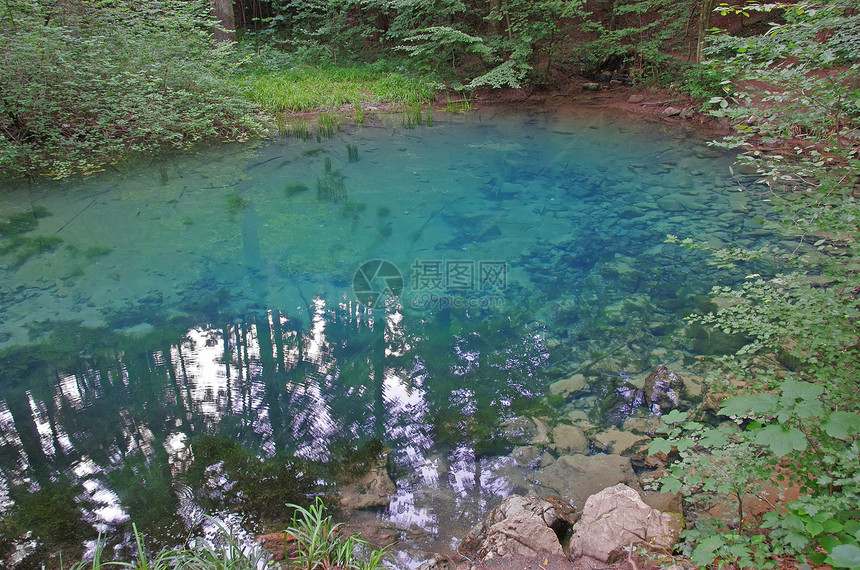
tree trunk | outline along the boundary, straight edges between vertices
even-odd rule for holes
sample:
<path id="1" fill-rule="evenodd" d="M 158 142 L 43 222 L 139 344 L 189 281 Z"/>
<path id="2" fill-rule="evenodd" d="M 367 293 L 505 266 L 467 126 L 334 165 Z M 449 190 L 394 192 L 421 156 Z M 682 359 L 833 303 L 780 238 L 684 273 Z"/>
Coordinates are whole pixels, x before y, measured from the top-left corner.
<path id="1" fill-rule="evenodd" d="M 232 0 L 210 0 L 214 18 L 221 26 L 214 30 L 214 37 L 216 41 L 223 42 L 234 42 L 237 40 L 233 2 Z"/>
<path id="2" fill-rule="evenodd" d="M 500 35 L 501 27 L 501 20 L 502 0 L 490 0 L 489 27 L 489 32 L 491 36 L 496 36 Z"/>
<path id="3" fill-rule="evenodd" d="M 711 20 L 715 4 L 715 0 L 702 0 L 701 9 L 699 20 L 697 43 L 695 61 L 696 64 L 702 63 L 703 58 L 703 53 L 707 32 L 711 27 Z"/>

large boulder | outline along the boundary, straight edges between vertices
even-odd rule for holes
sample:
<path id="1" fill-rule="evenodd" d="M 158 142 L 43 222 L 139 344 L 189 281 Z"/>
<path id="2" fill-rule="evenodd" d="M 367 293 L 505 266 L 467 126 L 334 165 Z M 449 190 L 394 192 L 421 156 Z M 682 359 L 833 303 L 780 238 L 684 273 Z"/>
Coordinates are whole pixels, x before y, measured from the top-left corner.
<path id="1" fill-rule="evenodd" d="M 570 546 L 571 555 L 575 558 L 587 557 L 606 563 L 612 563 L 626 556 L 631 545 L 645 544 L 658 549 L 670 550 L 678 541 L 683 524 L 680 516 L 661 512 L 651 508 L 642 501 L 637 491 L 623 484 L 617 484 L 588 498 L 580 521 L 574 525 Z"/>
<path id="2" fill-rule="evenodd" d="M 569 527 L 563 518 L 559 517 L 553 505 L 535 496 L 524 496 L 512 495 L 503 500 L 501 504 L 491 511 L 486 520 L 474 527 L 464 539 L 459 550 L 472 560 L 479 563 L 493 559 L 511 559 L 509 560 L 544 558 L 559 560 L 566 560 L 557 532 L 563 532 Z"/>
<path id="3" fill-rule="evenodd" d="M 561 456 L 549 466 L 532 473 L 529 478 L 536 487 L 538 494 L 542 496 L 558 496 L 569 500 L 578 509 L 582 509 L 588 497 L 608 487 L 621 483 L 639 489 L 638 478 L 633 469 L 629 458 L 610 454 L 598 454 L 591 456 L 574 454 Z"/>

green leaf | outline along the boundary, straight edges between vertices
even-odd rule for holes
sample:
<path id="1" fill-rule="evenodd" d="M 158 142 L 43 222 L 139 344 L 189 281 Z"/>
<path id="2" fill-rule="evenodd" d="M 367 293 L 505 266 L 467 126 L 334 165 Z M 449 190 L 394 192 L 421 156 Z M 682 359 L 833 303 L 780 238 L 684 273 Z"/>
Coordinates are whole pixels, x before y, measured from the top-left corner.
<path id="1" fill-rule="evenodd" d="M 807 442 L 806 438 L 802 432 L 796 428 L 783 426 L 778 424 L 772 424 L 758 431 L 755 436 L 756 443 L 763 445 L 768 446 L 774 454 L 781 457 L 787 455 L 793 451 L 803 451 L 807 446 Z"/>
<path id="2" fill-rule="evenodd" d="M 728 436 L 722 431 L 714 429 L 711 429 L 706 431 L 700 441 L 700 444 L 707 447 L 718 448 L 725 446 L 729 441 Z"/>
<path id="3" fill-rule="evenodd" d="M 849 435 L 860 432 L 860 415 L 854 413 L 842 411 L 838 411 L 830 414 L 822 424 L 822 427 L 826 433 L 832 437 L 845 440 Z"/>
<path id="4" fill-rule="evenodd" d="M 691 554 L 691 559 L 697 564 L 701 566 L 707 566 L 714 560 L 716 551 L 725 545 L 725 541 L 721 535 L 717 535 L 707 537 L 701 540 Z"/>
<path id="5" fill-rule="evenodd" d="M 810 400 L 817 399 L 824 391 L 823 386 L 806 382 L 787 380 L 782 385 L 782 394 L 783 398 L 793 402 L 800 400 Z"/>
<path id="6" fill-rule="evenodd" d="M 727 399 L 718 413 L 727 416 L 743 417 L 751 413 L 767 414 L 776 412 L 778 400 L 776 396 L 772 394 L 759 394 L 751 395 L 737 396 Z"/>
<path id="7" fill-rule="evenodd" d="M 681 491 L 682 484 L 680 480 L 674 477 L 664 477 L 661 481 L 661 485 L 660 490 L 664 493 L 677 493 Z"/>
<path id="8" fill-rule="evenodd" d="M 834 548 L 831 554 L 832 564 L 837 567 L 860 568 L 860 548 L 853 545 L 841 545 Z"/>
<path id="9" fill-rule="evenodd" d="M 820 523 L 814 521 L 810 521 L 805 525 L 805 529 L 808 533 L 814 537 L 823 532 L 824 526 Z"/>
<path id="10" fill-rule="evenodd" d="M 688 418 L 689 414 L 686 412 L 681 412 L 675 409 L 661 417 L 664 423 L 670 425 L 680 423 L 684 421 Z"/>
<path id="11" fill-rule="evenodd" d="M 671 452 L 673 445 L 669 440 L 662 438 L 658 438 L 651 441 L 649 445 L 649 454 L 665 453 L 667 454 Z"/>

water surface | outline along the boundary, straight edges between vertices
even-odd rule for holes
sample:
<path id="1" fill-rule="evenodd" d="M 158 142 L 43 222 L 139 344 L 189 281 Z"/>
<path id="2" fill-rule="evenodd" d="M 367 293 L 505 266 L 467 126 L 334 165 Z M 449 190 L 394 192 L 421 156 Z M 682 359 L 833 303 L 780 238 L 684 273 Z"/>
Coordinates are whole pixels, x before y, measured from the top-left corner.
<path id="1" fill-rule="evenodd" d="M 546 396 L 548 384 L 576 370 L 586 370 L 593 388 L 580 401 L 558 404 L 590 411 L 606 376 L 643 373 L 660 363 L 719 349 L 685 332 L 682 317 L 706 306 L 706 292 L 718 281 L 737 277 L 712 271 L 701 256 L 664 243 L 667 233 L 718 246 L 728 244 L 754 246 L 764 237 L 753 218 L 761 205 L 739 191 L 728 170 L 732 157 L 710 150 L 697 134 L 658 124 L 637 124 L 605 110 L 580 115 L 479 113 L 465 117 L 439 116 L 431 127 L 406 128 L 397 120 L 337 132 L 332 138 L 227 145 L 133 167 L 120 165 L 84 179 L 7 185 L 0 195 L 2 217 L 35 211 L 28 231 L 0 230 L 0 508 L 9 517 L 24 496 L 60 483 L 71 488 L 87 529 L 125 533 L 130 519 L 183 528 L 190 508 L 208 491 L 185 486 L 190 443 L 204 434 L 224 435 L 264 458 L 283 453 L 311 460 L 334 461 L 340 450 L 378 439 L 390 450 L 389 468 L 399 488 L 390 506 L 375 515 L 396 529 L 411 529 L 423 548 L 448 548 L 506 494 L 527 490 L 506 475 L 513 444 L 503 423 L 521 415 L 556 413 Z M 260 518 L 245 512 L 250 527 Z"/>

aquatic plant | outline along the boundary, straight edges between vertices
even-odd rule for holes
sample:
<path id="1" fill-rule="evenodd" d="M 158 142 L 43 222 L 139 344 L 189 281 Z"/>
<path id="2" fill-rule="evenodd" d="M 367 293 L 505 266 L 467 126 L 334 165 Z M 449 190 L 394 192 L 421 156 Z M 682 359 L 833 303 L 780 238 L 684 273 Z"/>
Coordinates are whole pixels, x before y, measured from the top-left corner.
<path id="1" fill-rule="evenodd" d="M 336 130 L 340 130 L 340 121 L 336 114 L 328 113 L 319 113 L 317 121 L 317 138 L 319 141 L 322 137 L 327 138 L 331 138 Z"/>
<path id="2" fill-rule="evenodd" d="M 293 118 L 289 123 L 289 127 L 285 126 L 285 133 L 301 140 L 306 141 L 310 139 L 310 131 L 306 122 L 299 118 Z"/>
<path id="3" fill-rule="evenodd" d="M 217 508 L 238 503 L 245 509 L 260 516 L 276 519 L 284 517 L 284 503 L 305 503 L 308 497 L 317 494 L 321 491 L 319 480 L 320 466 L 282 452 L 264 461 L 241 446 L 238 441 L 216 436 L 203 436 L 192 443 L 194 458 L 187 475 L 188 484 L 193 488 L 203 487 L 211 474 L 207 469 L 221 462 L 220 471 L 233 484 L 230 488 L 203 499 L 203 507 Z"/>
<path id="4" fill-rule="evenodd" d="M 15 267 L 22 265 L 31 258 L 42 253 L 55 251 L 63 242 L 63 239 L 56 236 L 34 236 L 14 235 L 8 242 L 0 247 L 0 255 L 15 252 Z"/>
<path id="5" fill-rule="evenodd" d="M 296 547 L 291 559 L 300 568 L 308 570 L 319 568 L 353 568 L 359 570 L 374 570 L 384 567 L 385 549 L 374 549 L 361 535 L 355 534 L 344 537 L 340 531 L 342 525 L 334 522 L 327 514 L 325 504 L 318 498 L 307 508 L 292 504 L 286 505 L 295 510 L 291 524 L 285 531 L 285 550 L 288 537 L 294 538 Z"/>
<path id="6" fill-rule="evenodd" d="M 288 197 L 292 197 L 298 194 L 310 190 L 306 184 L 299 182 L 288 183 L 285 189 L 285 192 Z"/>
<path id="7" fill-rule="evenodd" d="M 365 116 L 365 112 L 361 104 L 361 100 L 357 100 L 353 102 L 354 116 L 356 124 L 363 124 Z"/>
<path id="8" fill-rule="evenodd" d="M 347 146 L 348 160 L 350 163 L 358 161 L 359 159 L 358 146 L 349 144 Z"/>
<path id="9" fill-rule="evenodd" d="M 340 213 L 343 217 L 348 218 L 357 218 L 360 214 L 366 210 L 366 204 L 362 202 L 357 202 L 347 201 L 343 203 L 340 209 Z"/>
<path id="10" fill-rule="evenodd" d="M 413 128 L 416 126 L 420 126 L 424 124 L 424 120 L 421 105 L 417 103 L 413 103 L 405 112 L 403 118 L 402 123 L 405 128 Z"/>
<path id="11" fill-rule="evenodd" d="M 330 157 L 326 157 L 325 167 L 322 176 L 317 177 L 317 200 L 326 201 L 338 202 L 347 198 L 347 190 L 345 184 L 345 176 L 339 171 L 333 171 L 331 168 L 331 161 Z"/>
<path id="12" fill-rule="evenodd" d="M 393 232 L 393 224 L 389 221 L 384 221 L 377 226 L 377 231 L 380 237 L 384 239 L 390 237 Z"/>
<path id="13" fill-rule="evenodd" d="M 458 114 L 472 111 L 472 100 L 471 96 L 466 96 L 464 93 L 462 98 L 458 100 L 452 100 L 449 92 L 446 96 L 446 111 L 453 114 Z"/>
<path id="14" fill-rule="evenodd" d="M 227 196 L 227 202 L 228 210 L 231 216 L 235 216 L 241 211 L 247 208 L 250 204 L 249 202 L 237 194 L 233 193 Z"/>
<path id="15" fill-rule="evenodd" d="M 389 207 L 385 206 L 379 206 L 376 211 L 377 218 L 378 217 L 386 217 L 390 215 L 391 211 Z"/>
<path id="16" fill-rule="evenodd" d="M 12 214 L 4 219 L 0 219 L 0 237 L 6 237 L 19 235 L 31 231 L 37 227 L 39 219 L 53 215 L 43 206 L 35 206 L 32 209 Z"/>

